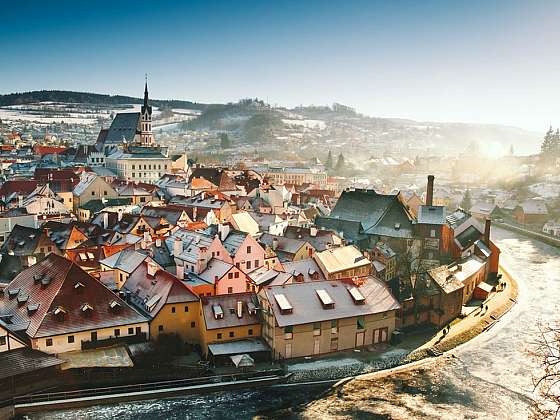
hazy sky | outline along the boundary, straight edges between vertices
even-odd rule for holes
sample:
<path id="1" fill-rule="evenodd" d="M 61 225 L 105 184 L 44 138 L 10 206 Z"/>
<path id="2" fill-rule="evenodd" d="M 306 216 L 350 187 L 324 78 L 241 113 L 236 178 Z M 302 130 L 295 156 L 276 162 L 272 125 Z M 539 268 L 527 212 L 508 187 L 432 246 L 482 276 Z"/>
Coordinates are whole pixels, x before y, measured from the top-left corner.
<path id="1" fill-rule="evenodd" d="M 422 120 L 479 122 L 507 124 L 543 131 L 550 125 L 560 126 L 560 0 L 456 1 L 306 1 L 149 1 L 18 1 L 2 3 L 0 33 L 0 93 L 41 89 L 62 89 L 142 96 L 144 73 L 149 73 L 151 96 L 159 98 L 187 99 L 202 102 L 228 102 L 244 97 L 268 98 L 270 103 L 284 105 L 345 103 L 368 115 L 410 118 Z"/>

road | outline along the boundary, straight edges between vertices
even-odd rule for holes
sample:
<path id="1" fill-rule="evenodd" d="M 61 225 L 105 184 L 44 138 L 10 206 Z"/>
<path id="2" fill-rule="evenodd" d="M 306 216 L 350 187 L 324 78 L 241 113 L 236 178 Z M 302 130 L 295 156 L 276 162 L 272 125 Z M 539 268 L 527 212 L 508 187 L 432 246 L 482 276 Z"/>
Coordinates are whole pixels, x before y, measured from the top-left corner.
<path id="1" fill-rule="evenodd" d="M 417 418 L 522 419 L 526 419 L 532 391 L 531 380 L 539 365 L 526 354 L 537 331 L 538 323 L 560 318 L 557 304 L 560 293 L 560 249 L 512 232 L 494 228 L 493 239 L 502 250 L 501 261 L 505 267 L 518 281 L 520 289 L 518 304 L 494 327 L 453 352 L 457 355 L 456 361 L 426 375 L 431 385 L 420 391 L 401 391 L 385 401 L 380 401 L 374 411 L 388 418 Z M 96 418 L 133 419 L 247 418 L 260 414 L 278 413 L 277 410 L 318 399 L 324 386 L 319 387 L 279 388 L 233 392 L 157 401 L 148 401 L 82 409 L 71 412 L 63 411 L 40 414 L 33 417 L 47 419 Z"/>

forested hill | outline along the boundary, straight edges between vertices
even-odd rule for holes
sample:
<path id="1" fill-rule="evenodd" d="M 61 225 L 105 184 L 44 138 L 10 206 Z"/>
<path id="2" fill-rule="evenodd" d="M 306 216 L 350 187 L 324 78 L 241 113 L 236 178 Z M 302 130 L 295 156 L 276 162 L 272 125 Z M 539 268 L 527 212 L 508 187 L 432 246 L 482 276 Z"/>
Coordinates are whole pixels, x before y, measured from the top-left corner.
<path id="1" fill-rule="evenodd" d="M 133 104 L 138 104 L 142 103 L 143 99 L 126 96 L 116 95 L 108 95 L 92 93 L 57 90 L 42 90 L 28 92 L 0 95 L 0 106 L 21 105 L 40 102 L 89 103 L 87 104 L 108 105 Z M 195 103 L 189 101 L 175 100 L 164 100 L 150 99 L 151 104 L 155 106 L 162 107 L 180 108 L 204 110 L 206 106 L 205 104 Z"/>

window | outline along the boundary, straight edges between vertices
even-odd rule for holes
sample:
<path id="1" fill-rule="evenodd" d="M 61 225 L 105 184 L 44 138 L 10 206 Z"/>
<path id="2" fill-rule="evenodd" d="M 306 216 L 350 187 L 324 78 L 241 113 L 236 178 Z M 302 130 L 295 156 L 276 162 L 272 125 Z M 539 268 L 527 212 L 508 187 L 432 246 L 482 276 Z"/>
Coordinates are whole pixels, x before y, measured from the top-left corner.
<path id="1" fill-rule="evenodd" d="M 129 328 L 128 329 L 128 334 L 131 335 L 134 333 L 134 329 L 131 327 Z"/>
<path id="2" fill-rule="evenodd" d="M 133 163 L 132 167 L 133 171 L 135 169 L 135 165 Z M 133 176 L 134 176 L 134 175 L 133 174 Z"/>
<path id="3" fill-rule="evenodd" d="M 313 335 L 316 336 L 320 336 L 321 334 L 321 323 L 319 322 L 313 324 Z"/>
<path id="4" fill-rule="evenodd" d="M 136 176 L 135 173 L 132 173 L 132 177 L 134 178 Z"/>
<path id="5" fill-rule="evenodd" d="M 53 341 L 52 338 L 47 338 L 46 341 L 46 346 L 49 347 L 53 345 Z"/>
<path id="6" fill-rule="evenodd" d="M 6 345 L 6 336 L 2 336 L 1 338 L 0 336 L 0 346 L 2 346 Z"/>
<path id="7" fill-rule="evenodd" d="M 259 260 L 255 260 L 254 263 L 254 267 L 257 268 L 259 267 Z"/>
<path id="8" fill-rule="evenodd" d="M 158 327 L 158 331 L 161 332 L 163 331 L 163 325 L 159 325 Z"/>
<path id="9" fill-rule="evenodd" d="M 229 337 L 232 338 L 234 337 L 234 332 L 232 331 L 229 332 Z"/>
<path id="10" fill-rule="evenodd" d="M 251 268 L 251 261 L 247 261 L 246 264 L 246 268 L 249 269 Z"/>
<path id="11" fill-rule="evenodd" d="M 120 335 L 120 329 L 115 329 L 114 331 L 114 335 L 115 337 L 119 337 Z"/>
<path id="12" fill-rule="evenodd" d="M 251 252 L 251 246 L 247 246 L 247 253 L 250 254 Z"/>
<path id="13" fill-rule="evenodd" d="M 75 339 L 73 335 L 69 336 L 67 338 L 68 343 L 70 344 L 75 342 Z"/>
<path id="14" fill-rule="evenodd" d="M 435 229 L 433 229 L 430 231 L 430 235 L 432 238 L 436 237 L 436 233 Z"/>
<path id="15" fill-rule="evenodd" d="M 142 332 L 141 327 L 136 327 L 135 331 L 137 335 L 140 335 Z"/>
<path id="16" fill-rule="evenodd" d="M 357 320 L 357 329 L 361 330 L 364 329 L 365 329 L 365 321 L 363 317 L 358 317 Z"/>
<path id="17" fill-rule="evenodd" d="M 331 320 L 331 332 L 332 334 L 336 334 L 338 331 L 338 321 L 336 320 Z"/>
<path id="18" fill-rule="evenodd" d="M 171 307 L 171 312 L 174 313 L 176 312 L 176 308 L 174 307 L 175 306 Z"/>
<path id="19" fill-rule="evenodd" d="M 104 191 L 103 195 L 106 196 L 107 196 L 108 192 L 107 194 L 107 191 Z"/>
<path id="20" fill-rule="evenodd" d="M 97 332 L 95 331 L 93 332 L 91 332 L 91 341 L 93 342 L 97 341 Z"/>
<path id="21" fill-rule="evenodd" d="M 233 288 L 232 287 L 228 287 L 228 294 L 232 294 L 233 292 Z"/>
<path id="22" fill-rule="evenodd" d="M 235 278 L 239 278 L 239 272 L 235 272 L 234 275 Z"/>
<path id="23" fill-rule="evenodd" d="M 184 308 L 184 312 L 188 312 L 189 310 L 188 306 L 185 306 Z"/>
<path id="24" fill-rule="evenodd" d="M 217 333 L 217 337 L 218 341 L 220 339 L 222 339 L 222 333 Z"/>
<path id="25" fill-rule="evenodd" d="M 284 328 L 285 339 L 292 339 L 293 337 L 293 326 L 288 326 Z"/>
<path id="26" fill-rule="evenodd" d="M 240 268 L 240 263 L 238 262 L 235 263 L 236 268 L 240 269 L 238 268 Z"/>
<path id="27" fill-rule="evenodd" d="M 233 274 L 234 273 L 230 272 L 228 274 L 228 279 L 232 279 L 233 278 Z"/>
<path id="28" fill-rule="evenodd" d="M 192 322 L 191 323 L 191 328 L 195 328 L 195 324 L 196 325 L 194 321 Z"/>
<path id="29" fill-rule="evenodd" d="M 253 329 L 248 329 L 248 335 L 251 336 L 253 335 Z"/>
<path id="30" fill-rule="evenodd" d="M 91 193 L 92 196 L 95 196 L 95 192 L 93 190 Z"/>

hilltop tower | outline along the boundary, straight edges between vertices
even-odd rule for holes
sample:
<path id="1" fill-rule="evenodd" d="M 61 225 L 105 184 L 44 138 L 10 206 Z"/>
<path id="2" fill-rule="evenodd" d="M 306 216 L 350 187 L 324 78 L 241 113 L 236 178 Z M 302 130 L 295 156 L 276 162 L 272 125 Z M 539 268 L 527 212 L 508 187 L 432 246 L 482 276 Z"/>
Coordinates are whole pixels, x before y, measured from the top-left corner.
<path id="1" fill-rule="evenodd" d="M 149 99 L 147 83 L 147 75 L 146 77 L 144 97 L 144 101 L 141 108 L 140 131 L 141 142 L 142 146 L 154 146 L 154 138 L 152 132 L 152 108 L 149 104 Z"/>

